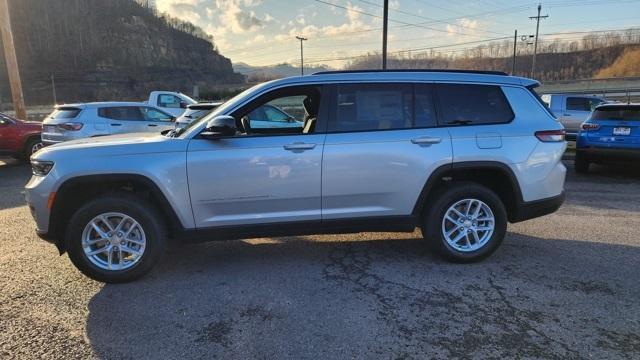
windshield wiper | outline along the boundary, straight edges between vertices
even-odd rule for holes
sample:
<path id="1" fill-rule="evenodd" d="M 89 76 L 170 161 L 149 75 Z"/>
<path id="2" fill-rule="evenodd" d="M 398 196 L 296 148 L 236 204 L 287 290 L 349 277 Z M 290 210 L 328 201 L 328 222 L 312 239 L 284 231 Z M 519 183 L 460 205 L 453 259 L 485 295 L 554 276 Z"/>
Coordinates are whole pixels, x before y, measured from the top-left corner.
<path id="1" fill-rule="evenodd" d="M 462 125 L 468 124 L 473 122 L 471 121 L 473 120 L 456 120 L 448 122 L 448 124 L 457 125 L 461 124 Z"/>

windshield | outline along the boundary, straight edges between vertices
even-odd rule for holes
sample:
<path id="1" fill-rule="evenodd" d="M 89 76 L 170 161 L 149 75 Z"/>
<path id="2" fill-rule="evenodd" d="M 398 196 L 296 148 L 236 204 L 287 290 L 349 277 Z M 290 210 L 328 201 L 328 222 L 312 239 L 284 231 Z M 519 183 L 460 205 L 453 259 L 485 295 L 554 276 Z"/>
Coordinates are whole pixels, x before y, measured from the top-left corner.
<path id="1" fill-rule="evenodd" d="M 258 84 L 240 93 L 224 103 L 207 115 L 203 117 L 196 121 L 192 122 L 183 128 L 181 129 L 177 129 L 170 135 L 176 137 L 174 136 L 184 137 L 193 129 L 198 127 L 198 125 L 206 122 L 212 119 L 219 114 L 223 114 L 234 107 L 239 104 L 251 93 L 259 89 L 268 85 L 270 83 L 266 83 Z"/>

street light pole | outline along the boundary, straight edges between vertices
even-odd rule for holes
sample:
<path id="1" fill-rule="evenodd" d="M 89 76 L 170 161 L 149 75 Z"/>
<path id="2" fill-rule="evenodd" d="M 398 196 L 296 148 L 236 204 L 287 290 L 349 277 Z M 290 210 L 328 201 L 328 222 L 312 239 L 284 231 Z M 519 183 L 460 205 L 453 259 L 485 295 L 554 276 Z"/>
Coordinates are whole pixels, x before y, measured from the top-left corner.
<path id="1" fill-rule="evenodd" d="M 309 39 L 300 36 L 296 36 L 296 40 L 297 38 L 300 42 L 300 60 L 301 72 L 301 76 L 304 76 L 304 71 L 303 52 L 303 41 L 305 41 Z"/>
<path id="2" fill-rule="evenodd" d="M 387 43 L 388 21 L 388 0 L 384 0 L 383 17 L 383 33 L 382 56 L 382 69 L 385 70 L 387 69 Z"/>

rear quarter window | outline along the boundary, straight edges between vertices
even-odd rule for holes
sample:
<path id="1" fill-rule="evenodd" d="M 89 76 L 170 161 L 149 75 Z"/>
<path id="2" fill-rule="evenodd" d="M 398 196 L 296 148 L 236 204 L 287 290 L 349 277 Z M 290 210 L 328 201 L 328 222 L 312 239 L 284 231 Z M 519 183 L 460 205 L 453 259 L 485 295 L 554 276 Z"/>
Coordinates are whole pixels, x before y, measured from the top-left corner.
<path id="1" fill-rule="evenodd" d="M 500 86 L 490 85 L 460 84 L 440 84 L 436 86 L 442 125 L 448 126 L 453 125 L 471 125 L 494 124 L 508 123 L 513 120 L 514 114 Z"/>

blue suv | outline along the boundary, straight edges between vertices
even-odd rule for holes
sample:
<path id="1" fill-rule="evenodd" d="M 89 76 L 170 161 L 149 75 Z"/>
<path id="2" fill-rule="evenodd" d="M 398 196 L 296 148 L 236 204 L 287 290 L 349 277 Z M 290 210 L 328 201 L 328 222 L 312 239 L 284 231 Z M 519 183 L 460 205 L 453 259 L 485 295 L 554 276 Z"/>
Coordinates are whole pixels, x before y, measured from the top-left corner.
<path id="1" fill-rule="evenodd" d="M 577 138 L 576 149 L 575 168 L 576 172 L 587 173 L 591 163 L 622 162 L 640 158 L 640 104 L 607 104 L 596 107 L 592 114 L 582 125 Z"/>

